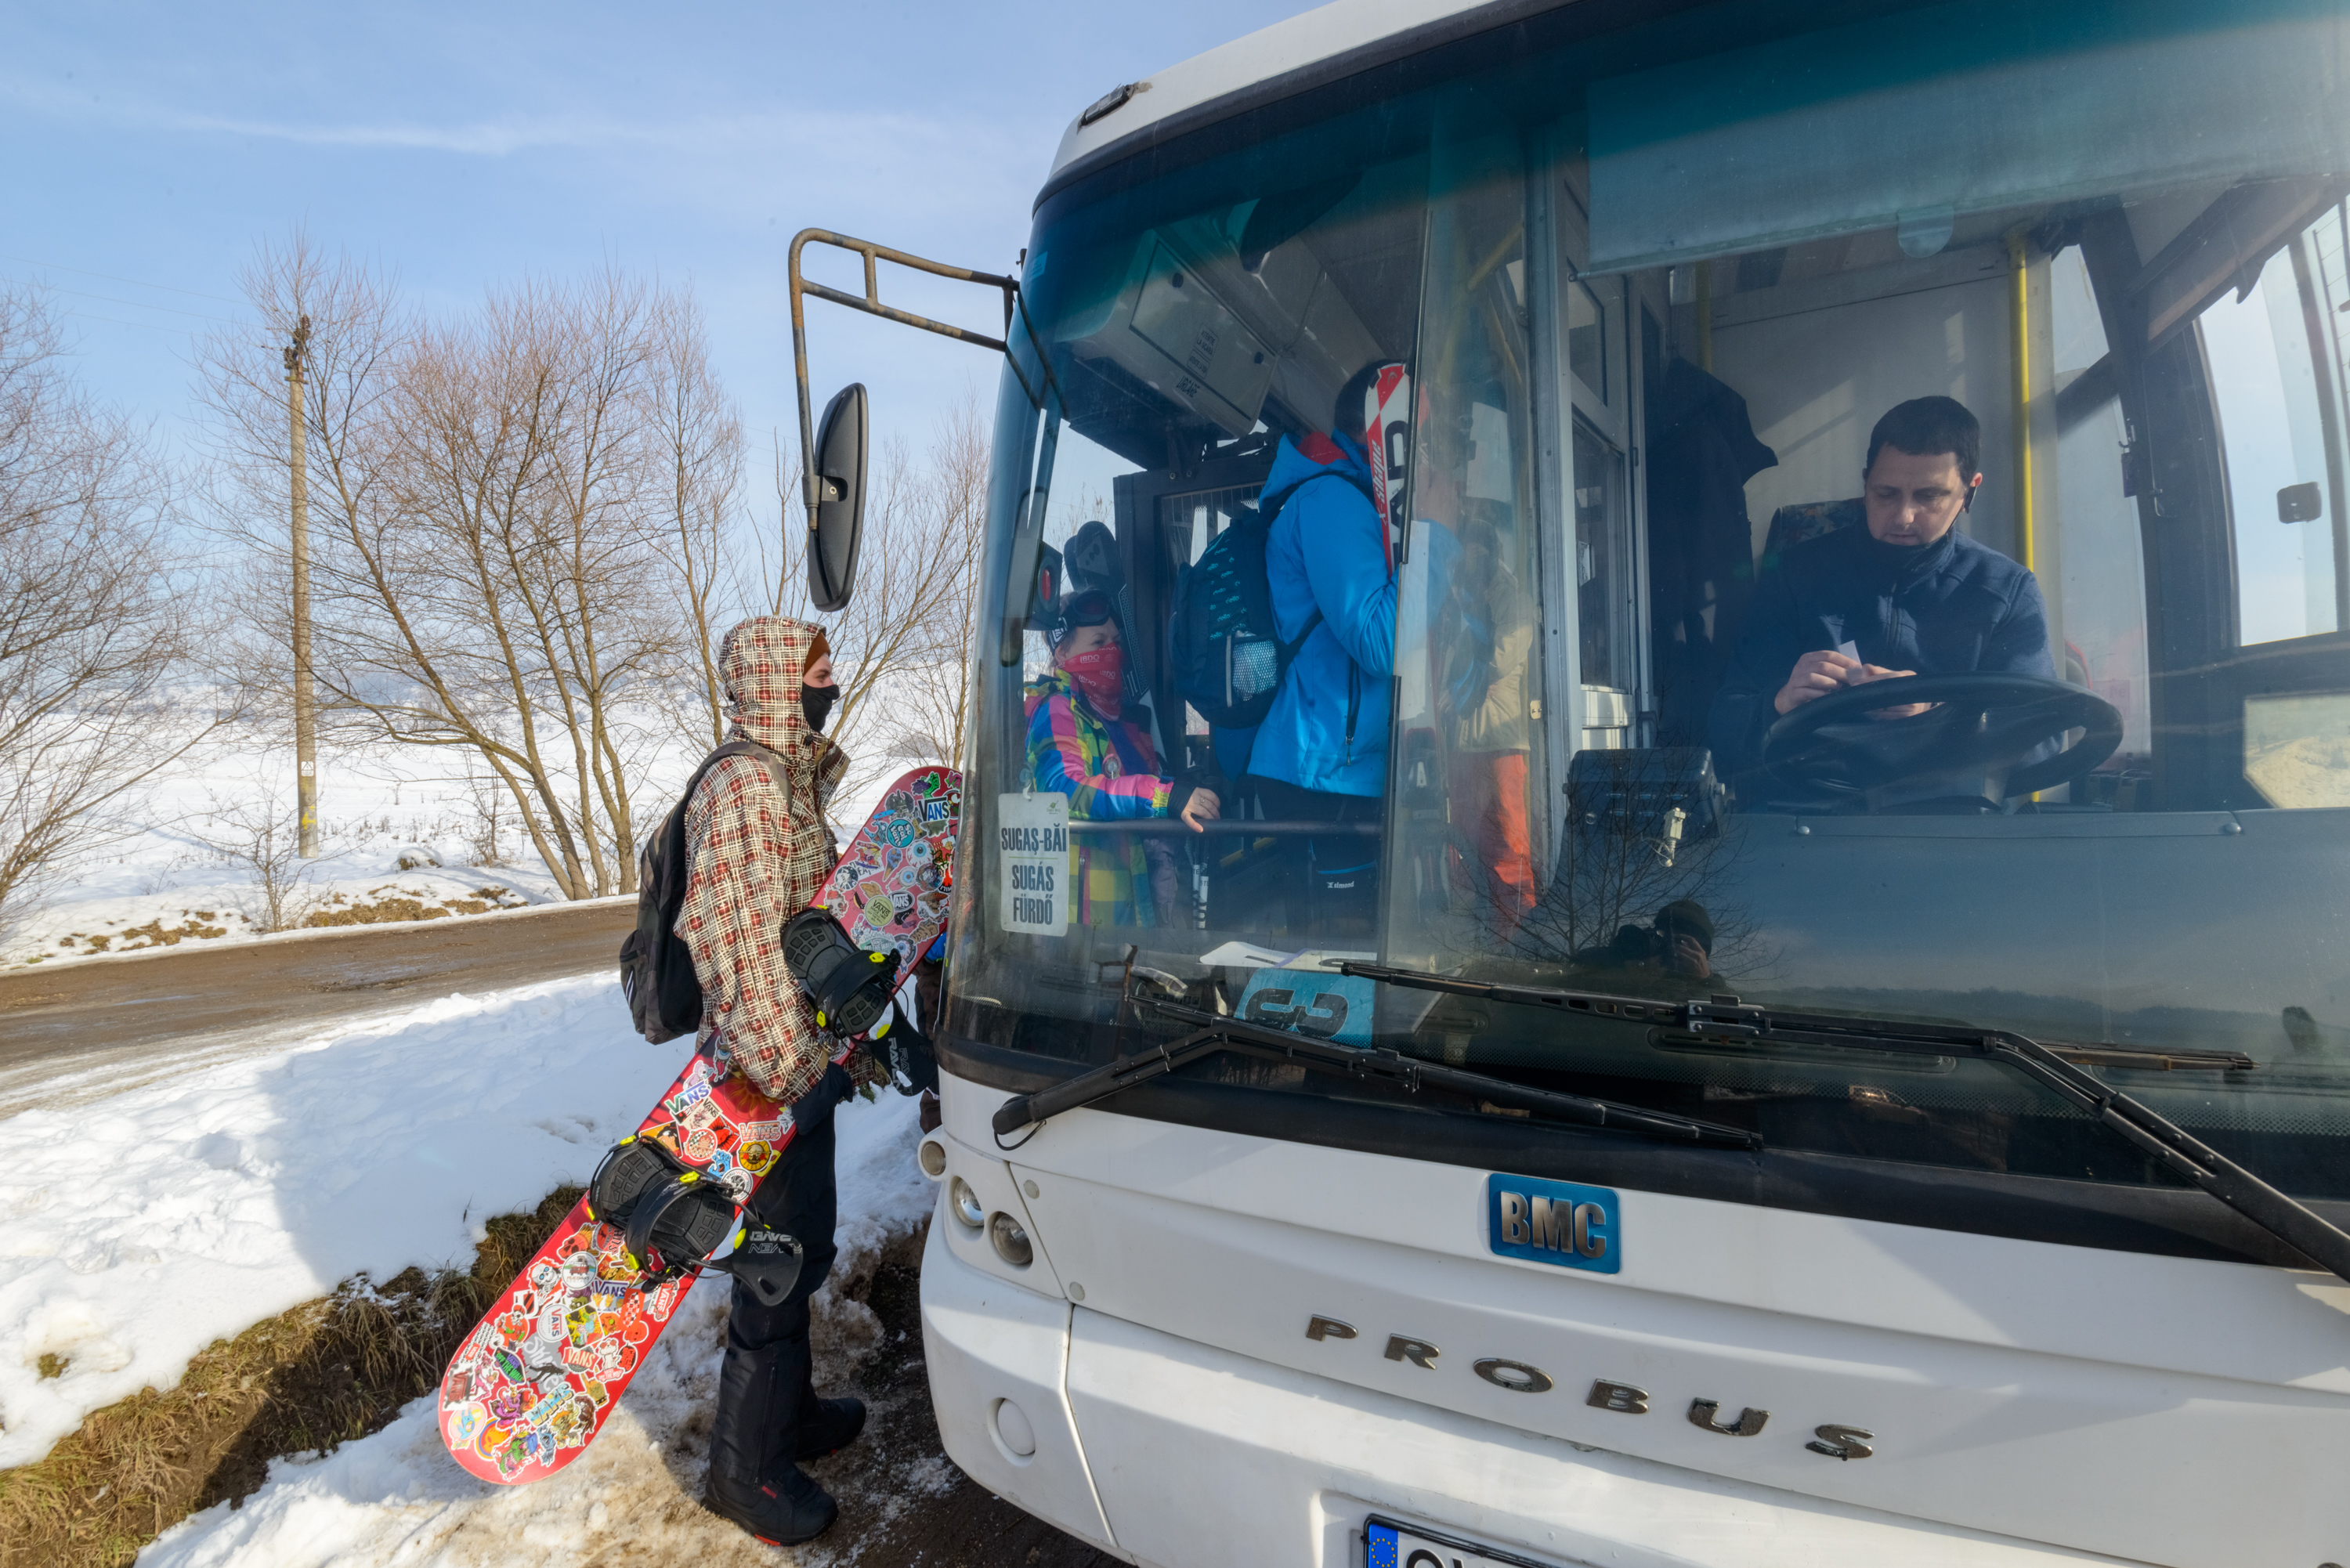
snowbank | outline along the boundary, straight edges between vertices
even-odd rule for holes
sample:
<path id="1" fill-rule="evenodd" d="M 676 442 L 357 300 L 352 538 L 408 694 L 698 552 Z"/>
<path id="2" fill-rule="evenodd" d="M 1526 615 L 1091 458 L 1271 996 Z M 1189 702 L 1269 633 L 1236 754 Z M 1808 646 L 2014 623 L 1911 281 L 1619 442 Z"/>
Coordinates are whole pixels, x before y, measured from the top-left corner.
<path id="1" fill-rule="evenodd" d="M 82 857 L 63 881 L 0 931 L 0 967 L 59 964 L 94 956 L 254 940 L 266 922 L 266 900 L 254 865 L 224 852 L 268 815 L 259 802 L 291 810 L 291 757 L 245 728 L 234 728 L 182 758 L 133 803 L 134 820 L 112 825 L 119 833 Z M 320 762 L 322 857 L 282 867 L 301 912 L 348 919 L 356 908 L 373 905 L 375 913 L 462 919 L 492 908 L 517 908 L 560 900 L 560 889 L 515 824 L 512 805 L 480 779 L 447 774 L 451 759 L 440 748 L 382 746 L 328 751 Z M 649 750 L 632 784 L 646 821 L 664 815 L 700 756 L 697 746 L 673 736 Z M 883 784 L 916 763 L 885 759 L 865 763 L 832 805 L 837 831 L 846 838 L 878 803 Z"/>
<path id="2" fill-rule="evenodd" d="M 556 1477 L 527 1487 L 500 1488 L 475 1480 L 449 1459 L 438 1436 L 433 1397 L 416 1399 L 383 1431 L 328 1454 L 273 1461 L 265 1487 L 236 1507 L 223 1503 L 175 1525 L 140 1556 L 148 1568 L 307 1568 L 310 1564 L 559 1563 L 628 1560 L 774 1565 L 779 1555 L 694 1504 L 722 1350 L 729 1281 L 712 1277 L 697 1286 L 594 1445 Z M 934 1200 L 911 1156 L 918 1135 L 913 1101 L 885 1094 L 878 1103 L 844 1105 L 838 1122 L 840 1281 L 892 1239 L 910 1233 Z M 854 1351 L 870 1345 L 875 1325 L 868 1309 L 825 1291 L 816 1300 L 820 1343 Z M 955 1478 L 942 1460 L 915 1484 L 943 1495 Z M 803 1563 L 828 1556 L 827 1542 L 781 1560 Z M 887 1506 L 916 1507 L 920 1496 L 899 1493 Z M 839 1369 L 818 1363 L 818 1382 L 829 1384 Z"/>
<path id="3" fill-rule="evenodd" d="M 615 980 L 602 976 L 546 982 L 476 999 L 455 994 L 411 1011 L 328 1032 L 310 1044 L 207 1067 L 182 1079 L 66 1109 L 27 1111 L 0 1123 L 0 1469 L 36 1461 L 90 1412 L 149 1386 L 172 1386 L 192 1353 L 367 1271 L 381 1280 L 411 1264 L 436 1266 L 468 1259 L 484 1217 L 530 1207 L 560 1182 L 584 1180 L 602 1149 L 629 1128 L 681 1064 L 680 1049 L 650 1047 L 631 1033 Z M 61 1376 L 43 1376 L 43 1356 L 63 1361 Z"/>

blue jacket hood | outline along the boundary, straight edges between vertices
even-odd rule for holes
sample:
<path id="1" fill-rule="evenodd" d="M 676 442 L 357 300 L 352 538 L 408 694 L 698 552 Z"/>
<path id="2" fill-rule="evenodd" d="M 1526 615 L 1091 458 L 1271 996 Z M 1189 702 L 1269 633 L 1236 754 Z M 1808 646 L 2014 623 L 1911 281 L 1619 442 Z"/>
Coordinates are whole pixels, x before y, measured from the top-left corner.
<path id="1" fill-rule="evenodd" d="M 1283 503 L 1304 482 L 1324 474 L 1338 473 L 1348 477 L 1360 486 L 1368 486 L 1370 478 L 1367 454 L 1360 442 L 1346 435 L 1326 436 L 1316 433 L 1306 436 L 1301 443 L 1288 435 L 1281 438 L 1274 461 L 1258 502 L 1261 509 Z"/>

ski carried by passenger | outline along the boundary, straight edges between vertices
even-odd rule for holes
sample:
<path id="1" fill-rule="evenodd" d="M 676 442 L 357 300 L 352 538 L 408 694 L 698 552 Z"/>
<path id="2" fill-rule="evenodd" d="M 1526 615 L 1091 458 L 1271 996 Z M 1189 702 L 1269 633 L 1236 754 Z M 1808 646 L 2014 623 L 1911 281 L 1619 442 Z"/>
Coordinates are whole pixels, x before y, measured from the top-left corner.
<path id="1" fill-rule="evenodd" d="M 770 1304 L 782 1301 L 798 1275 L 800 1240 L 746 1220 L 749 1199 L 795 1134 L 790 1108 L 761 1094 L 720 1052 L 717 1061 L 697 1052 L 631 1135 L 608 1151 L 584 1195 L 459 1346 L 440 1384 L 441 1434 L 452 1457 L 472 1474 L 499 1485 L 535 1481 L 560 1469 L 591 1443 L 702 1269 L 730 1272 Z M 848 1042 L 837 1059 L 874 1049 L 904 1078 L 888 1036 L 892 999 L 944 934 L 962 783 L 955 769 L 923 768 L 899 777 L 840 856 L 817 901 L 785 927 L 785 961 L 829 1034 Z M 645 911 L 621 956 L 638 1027 L 655 1041 L 684 1035 L 699 1023 L 698 988 L 690 1005 L 660 946 L 677 909 L 649 889 Z M 682 897 L 682 856 L 648 854 L 648 883 L 670 869 Z M 673 851 L 696 772 L 654 849 Z M 751 748 L 737 741 L 705 762 Z"/>

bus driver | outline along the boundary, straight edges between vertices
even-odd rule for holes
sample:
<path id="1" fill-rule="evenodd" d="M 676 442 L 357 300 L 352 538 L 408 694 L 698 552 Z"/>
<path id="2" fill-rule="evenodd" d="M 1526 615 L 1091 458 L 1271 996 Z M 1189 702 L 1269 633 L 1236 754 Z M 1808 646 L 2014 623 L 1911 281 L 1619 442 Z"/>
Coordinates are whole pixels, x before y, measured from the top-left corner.
<path id="1" fill-rule="evenodd" d="M 1864 467 L 1866 530 L 1846 527 L 1791 548 L 1760 580 L 1710 720 L 1717 769 L 1729 775 L 1752 767 L 1769 725 L 1803 704 L 1848 687 L 1915 675 L 1982 671 L 2054 677 L 2043 599 L 2033 573 L 2007 556 L 1955 529 L 1981 482 L 1979 421 L 1962 404 L 1946 396 L 1910 400 L 1886 412 L 1872 431 Z M 1871 711 L 1873 719 L 1906 717 L 1924 708 L 1899 704 Z"/>

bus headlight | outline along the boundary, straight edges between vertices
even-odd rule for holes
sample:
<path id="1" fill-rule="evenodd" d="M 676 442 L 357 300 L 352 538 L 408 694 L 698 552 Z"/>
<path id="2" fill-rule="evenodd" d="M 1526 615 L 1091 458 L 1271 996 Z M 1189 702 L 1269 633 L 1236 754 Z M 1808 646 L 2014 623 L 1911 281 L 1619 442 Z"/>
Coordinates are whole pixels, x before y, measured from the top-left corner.
<path id="1" fill-rule="evenodd" d="M 967 1229 L 977 1232 L 986 1222 L 985 1212 L 975 1193 L 963 1179 L 955 1177 L 949 1187 L 950 1211 Z"/>
<path id="2" fill-rule="evenodd" d="M 989 1219 L 989 1234 L 995 1250 L 1003 1260 L 1015 1268 L 1025 1268 L 1033 1262 L 1034 1251 L 1032 1243 L 1024 1228 L 1006 1212 L 997 1211 Z"/>

